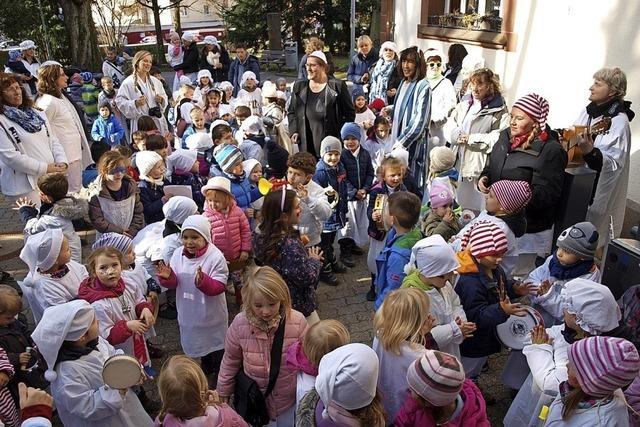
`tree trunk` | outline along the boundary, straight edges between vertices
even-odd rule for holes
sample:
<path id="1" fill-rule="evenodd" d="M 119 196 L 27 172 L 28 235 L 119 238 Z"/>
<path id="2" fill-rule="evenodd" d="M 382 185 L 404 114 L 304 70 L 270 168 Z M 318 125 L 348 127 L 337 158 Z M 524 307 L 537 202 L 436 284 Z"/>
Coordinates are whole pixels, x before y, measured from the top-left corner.
<path id="1" fill-rule="evenodd" d="M 160 18 L 160 8 L 157 0 L 152 0 L 152 9 L 154 17 L 155 30 L 156 38 L 156 45 L 157 51 L 155 56 L 156 64 L 166 64 L 166 58 L 164 52 L 163 36 Z"/>
<path id="2" fill-rule="evenodd" d="M 180 6 L 181 0 L 171 0 L 171 1 L 175 6 L 172 12 L 173 14 L 173 18 L 174 28 L 177 33 L 181 35 L 182 34 L 181 21 Z"/>
<path id="3" fill-rule="evenodd" d="M 99 69 L 102 59 L 99 52 L 95 24 L 93 20 L 90 0 L 58 0 L 63 11 L 65 28 L 68 35 L 69 43 L 69 51 L 73 64 L 85 68 L 93 70 Z"/>

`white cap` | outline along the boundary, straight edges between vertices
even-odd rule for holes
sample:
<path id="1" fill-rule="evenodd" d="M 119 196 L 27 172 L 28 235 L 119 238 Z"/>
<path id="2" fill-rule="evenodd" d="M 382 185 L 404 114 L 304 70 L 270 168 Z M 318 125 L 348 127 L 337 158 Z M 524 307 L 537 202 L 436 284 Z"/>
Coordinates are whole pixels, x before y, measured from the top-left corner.
<path id="1" fill-rule="evenodd" d="M 23 40 L 19 45 L 20 49 L 23 50 L 33 49 L 37 48 L 36 44 L 31 40 Z"/>
<path id="2" fill-rule="evenodd" d="M 434 57 L 439 57 L 442 63 L 446 63 L 445 59 L 446 60 L 444 53 L 439 49 L 431 48 L 424 52 L 424 57 L 425 61 L 429 59 L 427 58 Z"/>
<path id="3" fill-rule="evenodd" d="M 195 39 L 195 33 L 190 31 L 185 31 L 182 36 L 182 38 L 183 40 L 193 42 Z"/>
<path id="4" fill-rule="evenodd" d="M 136 166 L 140 172 L 140 176 L 148 177 L 148 173 L 160 162 L 163 162 L 163 158 L 159 154 L 154 151 L 141 151 L 136 154 L 135 161 Z"/>
<path id="5" fill-rule="evenodd" d="M 231 189 L 231 184 L 229 179 L 225 177 L 221 176 L 217 176 L 209 179 L 206 185 L 201 188 L 202 194 L 206 196 L 207 191 L 213 190 L 217 190 L 225 192 L 232 196 Z"/>
<path id="6" fill-rule="evenodd" d="M 233 85 L 231 82 L 227 81 L 222 81 L 224 82 L 220 82 L 218 86 L 221 90 L 233 89 Z"/>
<path id="7" fill-rule="evenodd" d="M 307 56 L 309 57 L 314 57 L 319 59 L 323 61 L 324 64 L 327 64 L 327 59 L 325 54 L 321 51 L 314 51 Z"/>
<path id="8" fill-rule="evenodd" d="M 190 198 L 183 196 L 172 196 L 162 208 L 165 218 L 177 224 L 182 224 L 189 216 L 198 214 L 198 208 L 196 203 Z"/>
<path id="9" fill-rule="evenodd" d="M 576 278 L 566 283 L 561 291 L 563 306 L 571 314 L 576 315 L 576 323 L 585 331 L 592 335 L 599 335 L 612 330 L 619 326 L 621 318 L 621 311 L 613 295 L 608 287 L 590 280 L 581 278 Z"/>
<path id="10" fill-rule="evenodd" d="M 212 243 L 211 236 L 211 225 L 208 219 L 202 215 L 196 214 L 197 215 L 192 215 L 186 218 L 182 225 L 181 230 L 181 234 L 187 230 L 191 230 L 195 231 L 203 237 L 208 243 Z"/>
<path id="11" fill-rule="evenodd" d="M 213 142 L 212 138 L 210 134 L 205 132 L 197 132 L 190 135 L 185 139 L 185 144 L 189 150 L 205 150 L 213 147 Z"/>
<path id="12" fill-rule="evenodd" d="M 225 116 L 223 115 L 229 114 L 233 115 L 234 111 L 233 107 L 231 105 L 227 104 L 220 104 L 218 108 L 219 113 L 220 117 Z M 211 128 L 212 130 L 214 126 L 213 123 L 220 122 L 216 124 L 223 124 L 222 121 L 223 123 L 228 125 L 227 121 L 221 120 L 217 120 L 212 123 Z"/>
<path id="13" fill-rule="evenodd" d="M 258 82 L 257 77 L 255 73 L 251 71 L 245 71 L 242 76 L 241 81 L 241 87 L 242 85 L 243 87 L 247 80 L 252 79 L 256 81 L 257 84 Z"/>
<path id="14" fill-rule="evenodd" d="M 240 129 L 245 135 L 249 134 L 256 135 L 264 133 L 263 130 L 263 123 L 261 118 L 257 116 L 253 115 L 243 121 Z"/>
<path id="15" fill-rule="evenodd" d="M 259 160 L 253 159 L 249 159 L 242 162 L 243 167 L 243 171 L 245 172 L 247 176 L 251 173 L 256 166 L 260 164 Z"/>
<path id="16" fill-rule="evenodd" d="M 388 155 L 389 157 L 398 159 L 398 160 L 402 161 L 405 167 L 408 167 L 409 152 L 403 148 L 396 148 L 391 151 Z"/>
<path id="17" fill-rule="evenodd" d="M 197 77 L 198 83 L 202 77 L 207 77 L 212 80 L 212 76 L 210 71 L 206 69 L 200 69 L 202 70 L 198 71 Z"/>
<path id="18" fill-rule="evenodd" d="M 408 274 L 415 267 L 422 275 L 429 278 L 441 276 L 455 271 L 459 266 L 456 255 L 450 245 L 445 241 L 441 235 L 433 235 L 417 242 L 412 248 L 409 262 L 405 267 L 405 273 Z"/>
<path id="19" fill-rule="evenodd" d="M 28 237 L 24 246 L 20 254 L 20 258 L 25 262 L 29 268 L 30 272 L 34 272 L 38 269 L 45 271 L 50 269 L 55 263 L 59 255 L 64 237 L 61 228 L 51 228 Z"/>
<path id="20" fill-rule="evenodd" d="M 190 149 L 177 149 L 169 155 L 167 159 L 168 167 L 171 171 L 178 169 L 184 171 L 190 171 L 194 164 L 197 159 L 197 151 Z"/>
<path id="21" fill-rule="evenodd" d="M 33 332 L 31 336 L 47 364 L 48 369 L 45 373 L 45 379 L 50 382 L 56 381 L 57 377 L 55 370 L 55 366 L 60 349 L 64 341 L 77 341 L 85 334 L 93 322 L 96 313 L 87 301 L 78 299 L 59 305 L 53 306 L 46 308 L 40 321 Z"/>
<path id="22" fill-rule="evenodd" d="M 212 35 L 208 35 L 204 37 L 204 43 L 210 45 L 217 45 L 218 43 L 218 41 L 216 37 Z"/>

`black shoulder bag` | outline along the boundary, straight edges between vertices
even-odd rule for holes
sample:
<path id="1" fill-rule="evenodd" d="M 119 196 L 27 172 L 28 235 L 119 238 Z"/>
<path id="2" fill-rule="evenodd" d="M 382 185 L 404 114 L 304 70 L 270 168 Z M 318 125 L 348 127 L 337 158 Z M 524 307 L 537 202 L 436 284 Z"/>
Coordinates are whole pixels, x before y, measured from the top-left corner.
<path id="1" fill-rule="evenodd" d="M 250 425 L 254 427 L 260 427 L 269 423 L 270 419 L 266 404 L 266 399 L 272 391 L 275 385 L 280 369 L 283 346 L 286 318 L 283 317 L 275 333 L 274 339 L 270 354 L 271 359 L 268 385 L 264 395 L 255 381 L 245 374 L 244 369 L 241 369 L 235 377 L 236 383 L 234 395 L 234 407 L 237 413 Z"/>

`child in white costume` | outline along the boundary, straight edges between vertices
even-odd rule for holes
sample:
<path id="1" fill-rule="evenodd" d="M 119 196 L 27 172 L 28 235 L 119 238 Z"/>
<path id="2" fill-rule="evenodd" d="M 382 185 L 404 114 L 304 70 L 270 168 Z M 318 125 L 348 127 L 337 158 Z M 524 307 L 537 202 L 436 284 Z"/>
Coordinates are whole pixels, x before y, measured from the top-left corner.
<path id="1" fill-rule="evenodd" d="M 19 257 L 29 266 L 29 272 L 21 285 L 22 289 L 33 314 L 36 324 L 41 320 L 44 311 L 47 307 L 63 304 L 77 297 L 80 282 L 89 275 L 84 266 L 70 259 L 70 253 L 69 244 L 63 234 L 62 229 L 57 228 L 47 230 L 29 237 Z"/>
<path id="2" fill-rule="evenodd" d="M 459 346 L 467 335 L 472 335 L 476 325 L 472 322 L 468 322 L 458 296 L 455 292 L 452 285 L 455 276 L 454 272 L 459 266 L 455 253 L 440 235 L 433 235 L 417 242 L 412 248 L 410 261 L 405 267 L 406 276 L 402 284 L 403 288 L 412 287 L 422 290 L 428 295 L 430 303 L 430 314 L 436 319 L 431 333 L 440 351 L 454 355 L 460 359 L 460 351 Z"/>
<path id="3" fill-rule="evenodd" d="M 116 354 L 116 350 L 107 342 L 99 337 L 97 320 L 94 311 L 86 301 L 76 300 L 57 306 L 48 308 L 31 336 L 48 365 L 45 377 L 51 384 L 51 390 L 61 422 L 67 427 L 110 427 L 131 426 L 150 427 L 154 424 L 144 410 L 135 394 L 129 390 L 119 390 L 110 388 L 103 383 L 102 372 L 105 361 L 110 357 Z"/>
<path id="4" fill-rule="evenodd" d="M 182 224 L 181 232 L 183 245 L 175 250 L 168 266 L 162 262 L 157 266 L 158 276 L 163 287 L 176 290 L 176 299 L 182 349 L 190 358 L 200 357 L 203 370 L 209 377 L 210 383 L 215 387 L 224 350 L 224 341 L 228 326 L 228 313 L 226 299 L 224 294 L 229 273 L 226 261 L 221 251 L 212 243 L 210 222 L 203 215 L 191 215 Z"/>
<path id="5" fill-rule="evenodd" d="M 505 417 L 504 423 L 505 427 L 519 427 L 529 425 L 530 422 L 536 422 L 542 406 L 550 403 L 559 392 L 560 383 L 567 380 L 567 352 L 570 344 L 587 336 L 600 335 L 615 335 L 621 318 L 620 310 L 614 296 L 607 287 L 589 280 L 578 278 L 566 283 L 561 293 L 564 311 L 564 323 L 546 329 L 540 325 L 532 330 L 532 344 L 526 345 L 522 351 L 527 360 L 531 373 L 520 389 Z"/>

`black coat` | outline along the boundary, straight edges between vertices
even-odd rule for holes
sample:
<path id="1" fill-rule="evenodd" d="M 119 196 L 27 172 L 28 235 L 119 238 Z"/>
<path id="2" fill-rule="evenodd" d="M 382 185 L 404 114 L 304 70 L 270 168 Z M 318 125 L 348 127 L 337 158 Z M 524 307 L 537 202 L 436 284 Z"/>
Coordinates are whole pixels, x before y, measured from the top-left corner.
<path id="1" fill-rule="evenodd" d="M 526 181 L 530 184 L 532 192 L 532 198 L 526 209 L 527 233 L 535 233 L 549 229 L 555 221 L 564 181 L 564 173 L 568 160 L 566 152 L 550 132 L 547 142 L 536 138 L 526 150 L 519 148 L 511 151 L 510 129 L 506 129 L 501 132 L 498 140 L 492 150 L 487 164 L 482 172 L 481 177 L 488 176 L 489 184 L 501 180 L 519 180 Z"/>
<path id="2" fill-rule="evenodd" d="M 149 224 L 160 221 L 164 219 L 164 213 L 162 209 L 163 205 L 162 197 L 165 197 L 164 188 L 162 185 L 156 185 L 145 180 L 141 179 L 138 184 L 140 196 L 140 200 L 143 205 L 144 211 L 145 224 Z"/>
<path id="3" fill-rule="evenodd" d="M 340 139 L 340 131 L 345 122 L 353 122 L 355 119 L 355 109 L 345 81 L 329 78 L 325 92 L 325 106 L 324 135 L 318 140 L 313 142 L 316 154 L 320 152 L 321 139 L 329 135 L 334 136 Z M 289 134 L 297 133 L 299 137 L 298 143 L 301 151 L 309 151 L 307 148 L 307 140 L 305 112 L 306 108 L 307 94 L 309 90 L 309 80 L 299 80 L 294 83 L 288 112 Z"/>
<path id="4" fill-rule="evenodd" d="M 184 51 L 183 62 L 173 67 L 177 71 L 182 70 L 186 74 L 193 73 L 197 73 L 199 70 L 199 55 L 196 43 L 192 42 Z"/>
<path id="5" fill-rule="evenodd" d="M 217 83 L 227 80 L 228 76 L 229 68 L 231 62 L 229 54 L 227 50 L 221 45 L 219 45 L 220 58 L 219 59 L 222 67 L 217 69 L 207 62 L 206 56 L 208 52 L 203 48 L 201 52 L 200 59 L 200 69 L 206 69 L 210 71 L 212 76 L 212 80 Z"/>

